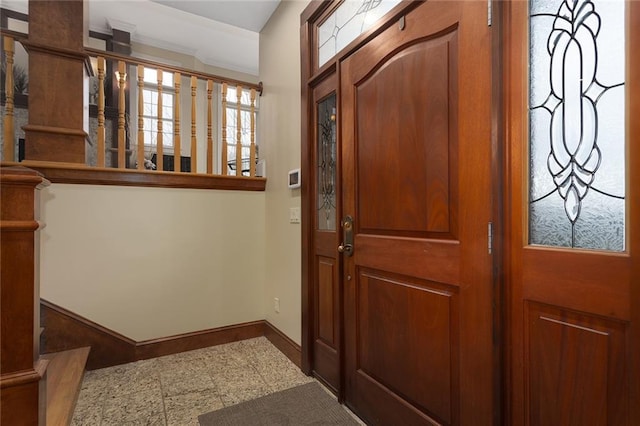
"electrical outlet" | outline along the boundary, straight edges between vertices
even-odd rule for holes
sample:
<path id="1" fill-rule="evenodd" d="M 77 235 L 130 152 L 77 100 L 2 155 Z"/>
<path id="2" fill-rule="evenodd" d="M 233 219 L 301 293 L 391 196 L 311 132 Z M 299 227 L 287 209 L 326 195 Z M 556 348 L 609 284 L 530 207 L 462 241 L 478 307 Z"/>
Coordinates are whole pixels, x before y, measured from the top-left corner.
<path id="1" fill-rule="evenodd" d="M 274 298 L 274 309 L 276 313 L 279 313 L 280 311 L 280 301 L 278 297 Z"/>

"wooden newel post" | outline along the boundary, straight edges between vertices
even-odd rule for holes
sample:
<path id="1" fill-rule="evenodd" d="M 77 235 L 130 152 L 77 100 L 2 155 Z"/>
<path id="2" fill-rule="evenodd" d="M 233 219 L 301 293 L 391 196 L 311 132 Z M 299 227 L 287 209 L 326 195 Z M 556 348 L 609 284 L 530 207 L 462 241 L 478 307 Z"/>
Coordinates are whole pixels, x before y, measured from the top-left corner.
<path id="1" fill-rule="evenodd" d="M 37 172 L 21 167 L 1 167 L 0 172 L 0 321 L 0 409 L 3 425 L 45 425 L 46 389 L 45 373 L 48 361 L 40 359 L 39 340 L 40 328 L 39 269 L 38 257 L 39 251 L 39 190 L 50 183 Z"/>
<path id="2" fill-rule="evenodd" d="M 29 5 L 29 35 L 28 42 L 23 43 L 29 54 L 29 122 L 25 127 L 25 160 L 85 163 L 85 144 L 88 128 L 88 97 L 84 95 L 85 80 L 92 73 L 89 58 L 84 52 L 84 39 L 89 35 L 84 23 L 84 9 L 86 0 L 38 1 L 30 0 Z"/>

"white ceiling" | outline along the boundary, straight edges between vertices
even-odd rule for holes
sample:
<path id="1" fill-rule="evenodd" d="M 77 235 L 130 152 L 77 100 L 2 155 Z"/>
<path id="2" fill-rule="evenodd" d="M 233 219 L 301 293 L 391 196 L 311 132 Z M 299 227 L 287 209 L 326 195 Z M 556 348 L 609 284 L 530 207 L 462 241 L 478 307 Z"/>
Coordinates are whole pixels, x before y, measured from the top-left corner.
<path id="1" fill-rule="evenodd" d="M 130 32 L 132 41 L 194 56 L 203 63 L 228 69 L 258 75 L 258 67 L 259 33 L 279 4 L 280 0 L 89 0 L 90 30 L 109 34 L 112 27 Z M 3 7 L 28 14 L 28 0 L 3 0 Z"/>
<path id="2" fill-rule="evenodd" d="M 279 4 L 280 0 L 150 0 L 154 2 L 216 21 L 221 22 L 259 33 Z"/>

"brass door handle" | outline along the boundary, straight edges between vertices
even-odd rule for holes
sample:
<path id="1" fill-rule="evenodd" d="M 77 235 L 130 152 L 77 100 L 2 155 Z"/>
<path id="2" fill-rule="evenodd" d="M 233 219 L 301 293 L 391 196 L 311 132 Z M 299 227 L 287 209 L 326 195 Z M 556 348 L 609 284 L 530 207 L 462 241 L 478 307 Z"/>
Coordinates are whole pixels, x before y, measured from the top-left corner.
<path id="1" fill-rule="evenodd" d="M 341 223 L 343 230 L 344 238 L 343 243 L 338 246 L 338 252 L 343 253 L 347 256 L 352 256 L 354 251 L 353 240 L 353 218 L 348 214 Z"/>
<path id="2" fill-rule="evenodd" d="M 351 256 L 353 253 L 353 246 L 350 244 L 342 244 L 338 246 L 338 252 L 346 254 L 347 256 Z"/>

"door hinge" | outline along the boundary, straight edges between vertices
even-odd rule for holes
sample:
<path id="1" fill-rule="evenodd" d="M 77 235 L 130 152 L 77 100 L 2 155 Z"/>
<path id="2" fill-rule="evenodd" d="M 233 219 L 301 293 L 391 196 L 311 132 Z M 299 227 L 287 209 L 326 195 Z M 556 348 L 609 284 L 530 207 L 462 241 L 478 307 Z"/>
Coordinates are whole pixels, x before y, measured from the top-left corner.
<path id="1" fill-rule="evenodd" d="M 488 254 L 492 254 L 493 240 L 493 226 L 492 222 L 489 222 L 488 225 Z"/>
<path id="2" fill-rule="evenodd" d="M 492 25 L 492 0 L 487 0 L 487 11 L 488 15 L 487 17 L 488 21 L 487 22 L 489 27 L 493 26 Z"/>

